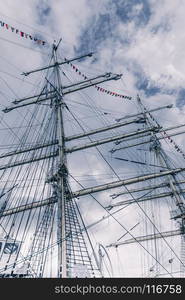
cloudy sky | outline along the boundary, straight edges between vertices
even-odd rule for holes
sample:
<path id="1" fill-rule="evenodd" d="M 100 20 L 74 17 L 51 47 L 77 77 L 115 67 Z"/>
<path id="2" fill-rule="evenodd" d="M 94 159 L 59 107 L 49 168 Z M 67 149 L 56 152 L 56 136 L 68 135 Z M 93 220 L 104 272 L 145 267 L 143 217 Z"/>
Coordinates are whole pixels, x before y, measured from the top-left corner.
<path id="1" fill-rule="evenodd" d="M 11 25 L 16 25 L 24 31 L 36 35 L 41 34 L 50 46 L 55 38 L 57 39 L 62 38 L 64 51 L 74 53 L 83 53 L 87 51 L 97 51 L 96 59 L 100 68 L 106 64 L 106 68 L 110 68 L 117 71 L 120 69 L 124 75 L 125 84 L 130 92 L 140 91 L 144 92 L 146 96 L 152 96 L 160 94 L 170 95 L 175 95 L 177 106 L 183 106 L 184 61 L 184 17 L 183 13 L 185 4 L 184 0 L 178 0 L 174 1 L 168 0 L 159 1 L 145 0 L 125 0 L 109 1 L 99 0 L 89 1 L 85 0 L 73 1 L 71 0 L 53 1 L 36 0 L 26 1 L 17 0 L 13 1 L 9 0 L 0 2 L 1 14 L 1 20 Z M 13 34 L 6 32 L 7 39 L 14 39 Z M 25 41 L 25 47 L 29 43 Z M 20 42 L 17 37 L 17 42 Z"/>
<path id="2" fill-rule="evenodd" d="M 10 30 L 0 26 L 0 66 L 1 108 L 8 106 L 14 97 L 22 97 L 36 91 L 35 84 L 39 81 L 37 75 L 27 79 L 23 78 L 20 74 L 31 69 L 48 64 L 53 42 L 63 38 L 60 47 L 60 57 L 71 57 L 93 51 L 95 55 L 90 59 L 76 64 L 86 75 L 91 76 L 109 71 L 123 74 L 122 79 L 102 86 L 122 94 L 132 96 L 132 103 L 109 96 L 104 96 L 92 90 L 92 96 L 96 97 L 95 104 L 100 108 L 100 112 L 108 112 L 102 122 L 104 125 L 136 109 L 135 100 L 137 94 L 139 93 L 144 102 L 148 107 L 153 108 L 171 103 L 174 105 L 173 109 L 158 114 L 160 122 L 166 126 L 172 125 L 172 117 L 175 121 L 175 124 L 184 122 L 185 90 L 184 86 L 185 76 L 185 34 L 184 30 L 185 22 L 184 16 L 185 0 L 80 0 L 76 1 L 72 0 L 8 0 L 4 1 L 0 0 L 0 21 L 47 42 L 43 45 L 38 46 L 34 41 L 21 37 Z M 84 118 L 84 126 L 88 129 L 94 127 L 96 119 L 89 118 L 85 120 L 86 111 L 77 108 L 77 114 Z M 72 157 L 72 168 L 75 164 L 75 170 L 83 173 L 81 166 L 76 166 L 76 159 Z M 95 161 L 93 157 L 88 160 L 89 170 L 93 167 Z M 97 166 L 101 172 L 109 172 L 101 163 Z M 183 137 L 181 136 L 176 139 L 181 145 L 185 145 Z M 136 224 L 127 219 L 129 227 Z M 95 219 L 91 215 L 87 216 L 91 222 Z M 12 118 L 11 122 L 15 125 L 16 119 Z M 106 178 L 97 181 L 102 184 Z M 68 71 L 70 76 L 72 77 L 72 71 Z M 96 177 L 93 183 L 97 183 Z M 87 184 L 92 185 L 93 181 Z M 70 129 L 75 127 L 71 125 Z"/>
<path id="3" fill-rule="evenodd" d="M 124 0 L 110 1 L 98 0 L 90 1 L 84 0 L 74 1 L 70 0 L 54 1 L 45 0 L 38 1 L 34 0 L 28 1 L 15 0 L 15 1 L 8 0 L 6 1 L 0 1 L 1 16 L 1 20 L 23 31 L 46 40 L 46 46 L 41 50 L 48 53 L 51 45 L 54 39 L 62 38 L 62 49 L 64 55 L 85 53 L 89 51 L 96 51 L 95 59 L 90 63 L 94 65 L 94 70 L 111 70 L 118 73 L 123 73 L 124 87 L 125 93 L 134 95 L 138 92 L 145 97 L 150 97 L 152 102 L 154 96 L 157 104 L 166 99 L 173 99 L 175 104 L 179 107 L 183 109 L 184 102 L 183 98 L 184 94 L 184 33 L 183 29 L 184 25 L 184 15 L 183 15 L 185 0 L 178 0 L 174 1 L 168 0 L 159 1 L 147 0 Z M 6 55 L 10 62 L 16 64 L 20 69 L 26 68 L 29 64 L 27 59 L 21 60 L 15 55 L 23 51 L 17 46 L 17 51 L 13 51 L 13 47 L 1 39 L 1 52 L 6 52 Z M 1 28 L 1 36 L 12 41 L 24 44 L 25 47 L 34 47 L 34 43 L 24 40 L 24 43 L 16 36 L 10 32 L 3 32 Z M 34 62 L 32 58 L 32 65 L 38 63 L 38 59 Z M 7 45 L 9 49 L 7 54 Z"/>
<path id="4" fill-rule="evenodd" d="M 61 56 L 71 57 L 75 55 L 83 54 L 89 51 L 95 51 L 94 58 L 86 61 L 83 71 L 90 75 L 110 71 L 123 74 L 122 80 L 113 84 L 117 91 L 135 98 L 138 92 L 143 100 L 153 107 L 168 103 L 174 103 L 173 113 L 177 113 L 179 117 L 183 118 L 182 114 L 184 110 L 184 30 L 184 20 L 183 9 L 185 5 L 185 0 L 179 0 L 174 1 L 168 0 L 159 1 L 145 0 L 89 1 L 85 0 L 71 1 L 56 1 L 37 0 L 25 1 L 18 0 L 8 1 L 0 1 L 0 16 L 2 21 L 23 31 L 46 41 L 46 46 L 40 47 L 28 39 L 19 38 L 16 34 L 1 28 L 1 71 L 8 71 L 22 79 L 20 72 L 48 63 L 47 56 L 50 52 L 53 41 L 62 38 L 61 49 Z M 108 105 L 112 103 L 118 112 L 120 107 L 125 110 L 128 104 L 108 96 Z M 3 78 L 9 80 L 12 87 L 16 82 L 19 88 L 21 83 L 8 77 L 3 73 Z M 168 116 L 162 122 L 170 122 L 172 115 Z M 24 95 L 22 87 L 18 96 Z"/>

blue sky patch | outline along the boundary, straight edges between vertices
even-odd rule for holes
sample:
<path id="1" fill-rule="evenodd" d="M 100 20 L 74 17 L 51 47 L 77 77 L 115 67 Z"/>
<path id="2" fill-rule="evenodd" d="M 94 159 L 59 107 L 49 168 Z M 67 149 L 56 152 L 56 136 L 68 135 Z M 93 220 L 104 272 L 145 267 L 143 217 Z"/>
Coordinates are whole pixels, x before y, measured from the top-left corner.
<path id="1" fill-rule="evenodd" d="M 179 91 L 176 101 L 176 106 L 180 108 L 182 108 L 185 104 L 185 88 L 181 88 Z"/>
<path id="2" fill-rule="evenodd" d="M 46 23 L 47 19 L 47 18 L 51 12 L 51 8 L 45 1 L 41 0 L 37 6 L 37 7 L 36 11 L 37 9 L 38 18 L 38 22 L 43 25 Z"/>
<path id="3" fill-rule="evenodd" d="M 151 11 L 150 6 L 147 0 L 126 0 L 128 1 L 123 0 L 120 0 L 116 1 L 112 1 L 112 4 L 115 4 L 116 8 L 116 15 L 120 18 L 122 22 L 126 23 L 132 21 L 134 21 L 137 26 L 145 25 L 147 24 L 149 20 L 151 15 Z"/>
<path id="4" fill-rule="evenodd" d="M 137 78 L 136 85 L 135 85 L 138 90 L 141 91 L 145 92 L 146 96 L 153 96 L 157 94 L 162 91 L 161 90 L 160 87 L 151 83 L 149 79 L 141 72 L 135 72 L 135 74 L 134 74 Z"/>
<path id="5" fill-rule="evenodd" d="M 80 39 L 80 44 L 78 48 L 78 53 L 83 52 L 88 47 L 89 50 L 97 50 L 99 46 L 109 38 L 116 40 L 120 40 L 123 42 L 121 37 L 116 35 L 116 26 L 121 23 L 128 23 L 134 21 L 136 27 L 146 25 L 150 19 L 151 13 L 150 7 L 147 0 L 122 0 L 112 1 L 107 2 L 105 12 L 100 13 L 98 17 L 94 16 L 89 21 L 85 28 L 82 32 Z M 130 44 L 130 37 L 126 37 L 124 40 L 124 45 L 125 43 Z"/>

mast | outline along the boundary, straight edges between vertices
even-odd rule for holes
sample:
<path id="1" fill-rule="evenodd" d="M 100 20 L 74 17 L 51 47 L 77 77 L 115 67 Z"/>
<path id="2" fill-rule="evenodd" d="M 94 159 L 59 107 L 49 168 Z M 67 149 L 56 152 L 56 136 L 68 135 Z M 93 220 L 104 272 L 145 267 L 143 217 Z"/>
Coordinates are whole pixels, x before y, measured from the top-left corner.
<path id="1" fill-rule="evenodd" d="M 56 98 L 55 105 L 57 129 L 58 149 L 58 163 L 56 168 L 48 179 L 48 181 L 53 187 L 54 194 L 56 194 L 58 211 L 57 224 L 58 254 L 58 277 L 66 278 L 73 277 L 83 277 L 94 276 L 94 271 L 91 259 L 89 255 L 85 240 L 81 231 L 80 222 L 81 215 L 75 203 L 71 193 L 68 181 L 67 154 L 65 150 L 65 137 L 63 113 L 66 106 L 63 99 L 63 89 L 60 76 L 59 68 L 59 64 L 57 60 L 57 50 L 59 44 L 57 46 L 53 45 L 54 66 L 54 70 L 56 78 L 56 82 L 54 88 L 56 92 Z M 91 274 L 88 274 L 89 270 Z"/>
<path id="2" fill-rule="evenodd" d="M 55 68 L 57 82 L 56 91 L 56 99 L 55 106 L 57 117 L 57 127 L 58 131 L 57 134 L 58 138 L 59 160 L 59 166 L 57 172 L 59 177 L 57 190 L 58 196 L 58 234 L 57 232 L 58 237 L 58 241 L 63 241 L 59 242 L 58 253 L 58 277 L 62 277 L 67 278 L 66 253 L 66 235 L 65 212 L 65 191 L 66 177 L 67 175 L 65 171 L 66 167 L 65 143 L 65 138 L 63 118 L 63 114 L 64 104 L 62 94 L 62 88 L 58 62 L 57 61 L 57 49 L 60 41 L 57 46 L 53 44 L 53 52 Z M 62 172 L 59 172 L 61 168 Z"/>

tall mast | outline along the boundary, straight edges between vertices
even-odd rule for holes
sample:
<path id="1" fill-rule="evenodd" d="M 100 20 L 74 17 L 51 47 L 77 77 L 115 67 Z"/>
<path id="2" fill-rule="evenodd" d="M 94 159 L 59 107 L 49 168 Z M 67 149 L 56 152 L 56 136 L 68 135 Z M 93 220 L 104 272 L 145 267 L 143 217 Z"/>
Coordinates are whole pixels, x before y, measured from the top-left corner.
<path id="1" fill-rule="evenodd" d="M 161 168 L 166 168 L 170 173 L 165 175 L 167 180 L 161 184 L 163 185 L 152 185 L 142 188 L 141 187 L 132 189 L 129 191 L 125 191 L 117 194 L 111 195 L 113 199 L 121 195 L 138 192 L 146 190 L 154 191 L 157 188 L 166 187 L 171 191 L 166 193 L 158 193 L 145 197 L 142 196 L 138 198 L 136 197 L 132 199 L 127 200 L 118 202 L 115 204 L 111 205 L 107 208 L 111 209 L 117 206 L 124 205 L 161 198 L 171 197 L 172 202 L 177 208 L 171 212 L 171 219 L 177 220 L 179 229 L 174 230 L 164 231 L 160 232 L 157 228 L 153 219 L 152 220 L 154 227 L 153 233 L 134 237 L 120 242 L 116 242 L 108 245 L 107 247 L 117 247 L 121 245 L 125 245 L 137 242 L 144 242 L 153 240 L 155 244 L 156 269 L 157 273 L 160 271 L 158 263 L 159 259 L 158 256 L 157 239 L 163 239 L 174 236 L 181 235 L 181 258 L 179 259 L 180 263 L 180 273 L 182 277 L 184 277 L 185 267 L 185 258 L 184 254 L 185 244 L 184 240 L 185 224 L 185 198 L 184 191 L 179 184 L 179 177 L 175 172 L 171 174 L 171 171 L 174 167 L 170 161 L 168 156 L 163 149 L 161 144 L 159 141 L 161 138 L 157 136 L 156 132 L 151 132 L 152 138 L 149 142 L 150 146 L 149 150 L 154 152 L 155 156 L 159 160 Z M 145 117 L 147 121 L 147 126 L 153 126 L 153 121 L 159 125 L 138 97 L 137 100 L 142 112 Z M 115 151 L 127 148 L 128 147 L 121 147 Z M 148 112 L 150 117 L 149 119 L 147 116 Z M 164 171 L 160 170 L 161 174 Z M 138 161 L 131 161 L 136 163 Z M 118 158 L 121 160 L 123 158 Z M 154 210 L 154 214 L 156 213 Z M 152 218 L 148 218 L 149 220 Z"/>
<path id="2" fill-rule="evenodd" d="M 58 250 L 58 277 L 67 277 L 66 256 L 66 235 L 65 212 L 65 192 L 66 174 L 65 170 L 66 166 L 65 143 L 65 138 L 63 118 L 63 114 L 64 104 L 62 94 L 62 88 L 59 67 L 57 60 L 57 50 L 59 43 L 56 47 L 55 43 L 53 46 L 53 52 L 55 68 L 56 80 L 56 100 L 55 104 L 57 119 L 57 132 L 58 142 L 59 156 L 58 175 L 59 176 L 58 181 L 57 194 L 58 192 L 58 215 L 57 234 L 59 243 Z M 64 170 L 61 173 L 60 170 Z"/>

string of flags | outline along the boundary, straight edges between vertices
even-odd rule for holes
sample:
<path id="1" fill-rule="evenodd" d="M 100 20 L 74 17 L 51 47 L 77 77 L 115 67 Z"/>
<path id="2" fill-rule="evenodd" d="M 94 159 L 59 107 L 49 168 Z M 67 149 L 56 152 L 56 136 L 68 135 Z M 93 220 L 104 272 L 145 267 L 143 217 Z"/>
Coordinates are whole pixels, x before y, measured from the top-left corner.
<path id="1" fill-rule="evenodd" d="M 184 153 L 180 148 L 174 141 L 166 132 L 167 131 L 163 131 L 164 136 L 165 136 L 174 147 L 177 151 L 177 152 L 181 153 L 184 159 L 185 159 L 185 155 Z M 154 119 L 154 117 L 150 114 L 152 113 L 148 113 L 153 121 L 159 126 L 161 125 Z"/>
<path id="2" fill-rule="evenodd" d="M 132 98 L 132 97 L 116 93 L 100 87 L 96 85 L 94 86 L 97 90 L 98 91 L 109 94 L 109 95 L 117 97 L 126 99 L 131 100 Z M 79 70 L 75 65 L 70 62 L 65 58 L 64 58 L 66 62 L 70 65 L 72 69 L 86 80 L 87 79 L 89 78 Z"/>
<path id="3" fill-rule="evenodd" d="M 40 45 L 45 45 L 46 43 L 46 42 L 33 36 L 18 29 L 0 20 L 0 27 L 2 27 L 8 30 L 11 30 L 12 33 L 14 33 L 23 38 L 29 39 L 35 42 Z M 109 94 L 109 95 L 117 97 L 126 99 L 130 100 L 133 98 L 130 96 L 128 96 L 116 93 L 100 87 L 96 85 L 94 86 L 97 90 L 98 91 Z M 85 79 L 85 80 L 89 78 L 84 74 L 74 65 L 65 58 L 65 60 L 72 68 L 75 71 Z"/>
<path id="4" fill-rule="evenodd" d="M 11 26 L 11 25 L 4 23 L 6 22 L 0 21 L 0 27 L 2 27 L 8 30 L 11 30 L 12 33 L 14 33 L 23 38 L 29 39 L 35 42 L 40 45 L 45 45 L 46 43 L 46 42 L 33 36 L 18 29 Z"/>
<path id="5" fill-rule="evenodd" d="M 169 137 L 165 131 L 163 132 L 166 137 L 170 142 L 171 143 L 172 143 L 174 147 L 177 151 L 178 152 L 182 154 L 183 158 L 185 158 L 185 155 L 178 145 L 176 144 L 170 136 Z"/>

